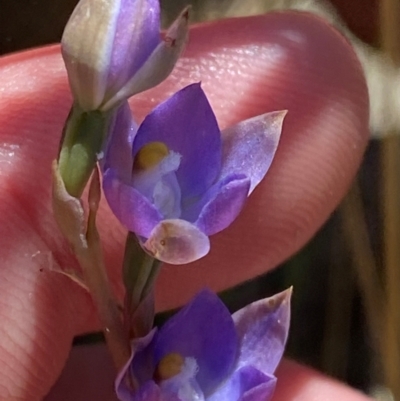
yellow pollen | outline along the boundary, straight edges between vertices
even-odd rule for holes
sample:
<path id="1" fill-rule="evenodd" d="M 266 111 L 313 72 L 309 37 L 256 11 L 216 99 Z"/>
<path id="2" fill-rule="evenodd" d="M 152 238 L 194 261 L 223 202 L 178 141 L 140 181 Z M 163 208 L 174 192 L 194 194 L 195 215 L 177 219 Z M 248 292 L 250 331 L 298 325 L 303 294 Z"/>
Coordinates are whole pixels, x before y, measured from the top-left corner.
<path id="1" fill-rule="evenodd" d="M 170 353 L 163 357 L 158 364 L 154 373 L 154 381 L 158 382 L 172 378 L 180 373 L 184 364 L 184 358 L 180 354 L 176 353 Z"/>
<path id="2" fill-rule="evenodd" d="M 145 170 L 151 168 L 155 166 L 169 154 L 169 150 L 166 144 L 159 141 L 154 141 L 156 142 L 151 142 L 143 146 L 136 155 L 134 162 L 133 169 L 141 170 Z"/>

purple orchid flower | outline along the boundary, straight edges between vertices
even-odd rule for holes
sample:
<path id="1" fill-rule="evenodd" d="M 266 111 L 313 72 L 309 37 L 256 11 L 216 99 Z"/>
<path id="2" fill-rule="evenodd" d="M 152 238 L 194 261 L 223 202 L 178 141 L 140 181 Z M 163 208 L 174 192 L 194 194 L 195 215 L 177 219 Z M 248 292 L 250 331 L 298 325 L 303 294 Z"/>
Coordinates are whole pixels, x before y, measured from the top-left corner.
<path id="1" fill-rule="evenodd" d="M 160 11 L 159 0 L 81 0 L 76 7 L 65 29 L 62 39 L 62 53 L 67 70 L 70 84 L 75 100 L 84 111 L 97 110 L 106 111 L 133 95 L 148 89 L 162 82 L 172 70 L 186 42 L 188 29 L 188 9 L 185 9 L 167 32 L 162 41 L 160 34 Z"/>
<path id="2" fill-rule="evenodd" d="M 128 104 L 121 107 L 118 113 L 105 158 L 103 184 L 104 192 L 112 211 L 126 228 L 137 235 L 145 250 L 159 260 L 173 264 L 185 264 L 201 258 L 208 253 L 210 246 L 208 237 L 228 227 L 238 215 L 247 198 L 267 173 L 278 145 L 285 112 L 272 112 L 242 122 L 221 133 L 214 114 L 200 84 L 193 84 L 181 90 L 153 110 L 138 128 L 132 120 Z"/>
<path id="3" fill-rule="evenodd" d="M 276 384 L 275 370 L 282 357 L 287 338 L 290 320 L 290 303 L 291 289 L 271 297 L 251 304 L 235 313 L 231 316 L 228 310 L 215 294 L 207 290 L 203 291 L 159 329 L 153 329 L 146 337 L 134 340 L 132 344 L 132 356 L 116 379 L 116 390 L 118 398 L 122 401 L 268 401 L 272 395 Z"/>

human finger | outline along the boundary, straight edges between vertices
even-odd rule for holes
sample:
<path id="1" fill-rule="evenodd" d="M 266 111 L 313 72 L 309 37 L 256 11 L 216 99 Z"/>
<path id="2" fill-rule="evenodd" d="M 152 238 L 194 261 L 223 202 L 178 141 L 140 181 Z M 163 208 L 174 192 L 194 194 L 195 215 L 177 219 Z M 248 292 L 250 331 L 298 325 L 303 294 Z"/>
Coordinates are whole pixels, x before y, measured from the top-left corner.
<path id="1" fill-rule="evenodd" d="M 218 290 L 268 270 L 299 248 L 323 222 L 344 193 L 359 163 L 367 138 L 367 112 L 366 89 L 359 65 L 346 41 L 320 19 L 303 14 L 273 14 L 261 17 L 210 24 L 195 28 L 186 54 L 168 82 L 131 102 L 138 119 L 160 100 L 190 81 L 201 79 L 222 128 L 243 118 L 277 109 L 289 109 L 279 151 L 265 182 L 255 191 L 242 214 L 233 226 L 213 239 L 211 255 L 192 266 L 164 267 L 157 290 L 159 309 L 175 306 L 189 298 L 198 287 L 208 285 Z M 89 295 L 62 277 L 42 270 L 50 265 L 67 267 L 76 263 L 58 232 L 51 215 L 50 198 L 50 163 L 56 154 L 59 136 L 71 102 L 64 69 L 57 48 L 48 48 L 3 59 L 0 66 L 1 97 L 0 101 L 1 143 L 1 167 L 0 188 L 2 269 L 0 313 L 3 321 L 0 358 L 4 367 L 0 373 L 0 399 L 40 399 L 54 381 L 65 362 L 73 335 L 98 328 Z M 118 284 L 124 231 L 104 204 L 100 216 L 100 228 L 106 250 L 106 257 L 115 286 L 121 290 Z"/>

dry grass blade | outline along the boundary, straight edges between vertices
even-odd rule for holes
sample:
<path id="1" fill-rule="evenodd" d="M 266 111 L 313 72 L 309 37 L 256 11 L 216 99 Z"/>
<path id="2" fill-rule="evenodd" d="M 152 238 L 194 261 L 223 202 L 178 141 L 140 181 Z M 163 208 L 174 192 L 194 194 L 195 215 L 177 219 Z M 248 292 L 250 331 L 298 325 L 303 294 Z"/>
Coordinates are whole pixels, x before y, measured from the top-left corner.
<path id="1" fill-rule="evenodd" d="M 400 157 L 400 142 L 398 136 L 399 132 L 389 132 L 382 144 L 383 197 L 384 233 L 384 256 L 386 283 L 385 287 L 386 291 L 387 307 L 385 315 L 384 338 L 382 350 L 386 385 L 392 390 L 395 399 L 400 399 L 400 383 L 399 379 L 400 365 L 400 297 L 399 287 L 400 281 L 400 185 L 399 181 Z M 382 47 L 395 63 L 400 63 L 400 53 L 399 49 L 400 37 L 400 5 L 398 0 L 381 0 L 381 35 Z"/>

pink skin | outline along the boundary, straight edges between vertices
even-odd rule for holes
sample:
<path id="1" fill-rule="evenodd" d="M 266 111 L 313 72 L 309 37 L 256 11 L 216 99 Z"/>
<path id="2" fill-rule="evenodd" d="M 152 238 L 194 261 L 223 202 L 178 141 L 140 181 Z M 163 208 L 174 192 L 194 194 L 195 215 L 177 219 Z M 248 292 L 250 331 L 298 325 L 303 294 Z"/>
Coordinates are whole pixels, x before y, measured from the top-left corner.
<path id="1" fill-rule="evenodd" d="M 157 290 L 158 310 L 180 305 L 205 284 L 215 290 L 221 290 L 271 269 L 297 251 L 323 223 L 346 192 L 360 162 L 368 137 L 368 109 L 367 92 L 360 66 L 346 40 L 321 20 L 306 14 L 288 13 L 214 23 L 193 28 L 187 50 L 170 78 L 157 88 L 137 96 L 131 103 L 139 120 L 161 100 L 191 82 L 201 80 L 222 128 L 248 117 L 283 108 L 288 110 L 280 147 L 268 176 L 254 192 L 240 217 L 225 231 L 211 238 L 211 254 L 190 266 L 164 267 Z M 61 372 L 70 350 L 71 339 L 76 334 L 98 329 L 93 307 L 86 292 L 60 275 L 46 271 L 49 267 L 68 266 L 76 263 L 55 227 L 50 208 L 50 164 L 56 153 L 60 134 L 71 103 L 71 98 L 58 46 L 8 56 L 0 60 L 0 246 L 2 252 L 0 278 L 0 399 L 36 401 L 42 399 Z M 366 398 L 311 371 L 288 362 L 282 364 L 275 401 L 317 399 L 359 401 Z M 114 283 L 118 281 L 124 232 L 103 203 L 100 230 L 105 243 L 107 263 Z M 85 399 L 111 400 L 104 392 L 102 397 Z M 73 368 L 73 374 L 83 375 Z"/>

